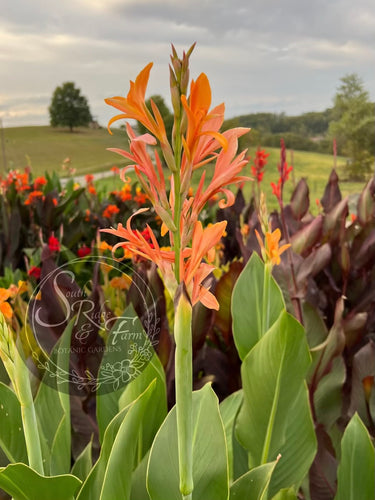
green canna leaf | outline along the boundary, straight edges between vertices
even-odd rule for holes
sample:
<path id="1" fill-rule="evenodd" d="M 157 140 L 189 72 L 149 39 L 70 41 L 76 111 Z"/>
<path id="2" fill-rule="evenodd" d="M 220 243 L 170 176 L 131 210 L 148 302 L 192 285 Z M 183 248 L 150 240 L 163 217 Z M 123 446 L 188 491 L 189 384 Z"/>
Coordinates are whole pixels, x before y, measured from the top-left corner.
<path id="1" fill-rule="evenodd" d="M 49 363 L 50 371 L 47 370 L 40 384 L 35 400 L 35 408 L 38 420 L 38 424 L 44 463 L 44 472 L 49 475 L 69 473 L 71 466 L 71 442 L 69 380 L 62 380 L 57 372 L 64 374 L 69 373 L 70 345 L 71 335 L 75 319 L 72 319 L 66 328 L 51 354 Z"/>
<path id="2" fill-rule="evenodd" d="M 92 468 L 93 463 L 92 462 L 92 439 L 89 442 L 77 458 L 72 468 L 71 473 L 83 481 L 86 479 Z"/>
<path id="3" fill-rule="evenodd" d="M 235 285 L 233 292 L 232 304 L 233 332 L 234 339 L 240 358 L 243 360 L 252 347 L 256 344 L 268 329 L 278 318 L 285 305 L 281 291 L 273 277 L 271 276 L 269 282 L 269 287 L 265 290 L 264 282 L 265 266 L 259 256 L 254 252 L 239 277 Z M 265 323 L 263 316 L 264 304 L 266 300 L 267 304 L 268 314 L 267 324 L 267 328 L 264 327 Z"/>
<path id="4" fill-rule="evenodd" d="M 228 466 L 226 458 L 226 446 L 224 429 L 219 410 L 217 398 L 209 383 L 200 390 L 193 393 L 193 475 L 194 489 L 192 495 L 192 500 L 205 500 L 209 499 L 222 500 L 228 500 Z M 147 489 L 152 500 L 173 500 L 180 499 L 177 438 L 176 410 L 175 406 L 170 412 L 160 429 L 151 448 L 147 477 Z"/>
<path id="5" fill-rule="evenodd" d="M 132 305 L 129 305 L 125 310 L 122 316 L 118 318 L 110 332 L 107 341 L 107 348 L 103 356 L 100 366 L 97 379 L 99 388 L 97 392 L 97 407 L 96 409 L 100 440 L 102 441 L 107 425 L 119 411 L 119 400 L 122 394 L 126 389 L 127 385 L 140 376 L 154 354 L 153 348 Z M 114 370 L 121 372 L 121 380 L 108 377 Z M 131 400 L 127 399 L 127 405 Z M 139 354 L 144 352 L 144 356 Z"/>
<path id="6" fill-rule="evenodd" d="M 375 497 L 375 457 L 374 448 L 369 433 L 358 415 L 359 414 L 355 414 L 350 421 L 344 433 L 341 444 L 341 461 L 338 468 L 338 489 L 334 500 L 373 500 Z"/>
<path id="7" fill-rule="evenodd" d="M 268 488 L 271 478 L 273 472 L 277 462 L 275 461 L 260 466 L 253 469 L 248 472 L 235 481 L 231 486 L 230 491 L 230 496 L 229 500 L 267 500 L 267 496 Z"/>
<path id="8" fill-rule="evenodd" d="M 151 446 L 156 433 L 167 415 L 167 402 L 166 393 L 165 372 L 158 357 L 155 352 L 149 363 L 139 376 L 129 383 L 119 399 L 119 408 L 122 409 L 138 398 L 147 388 L 152 381 L 155 380 L 155 388 L 152 395 L 153 404 L 149 406 L 147 414 L 147 419 L 141 422 L 138 449 L 137 463 L 142 459 Z"/>
<path id="9" fill-rule="evenodd" d="M 74 500 L 75 494 L 81 483 L 79 479 L 72 475 L 63 475 L 48 477 L 40 475 L 23 463 L 11 464 L 4 468 L 0 468 L 0 487 L 5 491 L 12 496 L 13 500 Z"/>
<path id="10" fill-rule="evenodd" d="M 244 359 L 241 370 L 243 385 L 244 402 L 239 412 L 236 427 L 236 434 L 240 444 L 248 450 L 250 469 L 274 460 L 281 454 L 281 457 L 271 481 L 271 489 L 274 494 L 281 488 L 299 484 L 307 473 L 316 452 L 316 442 L 309 404 L 307 389 L 304 381 L 310 362 L 310 356 L 303 328 L 296 319 L 284 311 L 270 329 L 253 348 Z"/>
<path id="11" fill-rule="evenodd" d="M 294 489 L 295 488 L 287 488 L 280 490 L 276 495 L 272 497 L 272 500 L 298 500 L 297 497 L 296 493 Z"/>
<path id="12" fill-rule="evenodd" d="M 23 430 L 20 404 L 14 392 L 7 386 L 0 381 L 0 446 L 5 453 L 10 462 L 28 462 L 25 440 Z"/>
<path id="13" fill-rule="evenodd" d="M 99 458 L 85 481 L 78 495 L 76 500 L 112 500 L 117 499 L 130 500 L 131 480 L 137 448 L 138 438 L 140 425 L 146 413 L 151 396 L 154 390 L 156 381 L 154 380 L 142 394 L 132 403 L 117 414 L 108 425 L 105 432 Z"/>
<path id="14" fill-rule="evenodd" d="M 236 417 L 243 400 L 243 395 L 242 390 L 236 391 L 238 392 L 233 393 L 220 403 L 219 407 L 221 416 L 224 426 L 226 438 L 227 446 L 228 463 L 229 469 L 229 476 L 231 481 L 233 478 L 233 452 L 234 426 Z"/>

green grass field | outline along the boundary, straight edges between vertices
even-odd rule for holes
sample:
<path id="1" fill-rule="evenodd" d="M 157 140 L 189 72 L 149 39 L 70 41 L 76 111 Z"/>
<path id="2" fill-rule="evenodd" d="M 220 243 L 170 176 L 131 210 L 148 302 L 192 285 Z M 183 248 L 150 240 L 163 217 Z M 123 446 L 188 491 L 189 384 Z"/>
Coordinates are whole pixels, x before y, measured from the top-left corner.
<path id="1" fill-rule="evenodd" d="M 7 128 L 3 129 L 5 146 L 6 163 L 7 169 L 15 168 L 22 169 L 27 165 L 31 166 L 34 175 L 41 175 L 47 172 L 56 171 L 64 175 L 61 166 L 65 158 L 69 157 L 71 161 L 71 166 L 77 170 L 77 175 L 100 172 L 116 164 L 120 165 L 124 163 L 119 156 L 105 149 L 111 147 L 125 147 L 125 132 L 113 128 L 113 136 L 105 128 L 95 130 L 83 128 L 71 133 L 66 129 L 56 129 L 46 126 L 30 127 Z M 1 172 L 4 172 L 4 154 L 0 155 Z"/>
<path id="2" fill-rule="evenodd" d="M 79 129 L 72 133 L 64 129 L 54 129 L 50 127 L 20 127 L 4 129 L 5 148 L 7 168 L 22 168 L 30 163 L 34 175 L 41 175 L 47 172 L 57 171 L 62 176 L 67 175 L 61 168 L 63 160 L 68 156 L 71 160 L 71 166 L 76 169 L 76 176 L 109 170 L 111 166 L 116 165 L 120 166 L 124 165 L 121 157 L 105 149 L 112 147 L 126 147 L 126 135 L 124 131 L 119 129 L 113 129 L 113 136 L 105 129 L 92 130 L 88 129 Z M 294 165 L 294 173 L 285 187 L 285 200 L 288 201 L 293 189 L 293 184 L 298 182 L 302 177 L 306 178 L 310 189 L 310 197 L 311 209 L 315 210 L 315 200 L 321 198 L 330 173 L 333 167 L 333 156 L 307 152 L 295 151 L 291 162 L 291 154 L 288 150 L 286 163 Z M 265 148 L 270 154 L 266 168 L 262 188 L 266 194 L 269 210 L 276 208 L 276 201 L 270 186 L 271 181 L 277 183 L 278 177 L 277 165 L 281 154 L 277 148 Z M 340 186 L 343 196 L 359 193 L 364 188 L 364 183 L 345 182 L 345 158 L 338 158 L 337 172 L 341 181 Z M 107 179 L 101 179 L 98 183 L 104 191 L 106 189 L 113 190 L 114 180 L 112 176 Z M 244 188 L 245 197 L 249 200 L 252 190 L 252 183 L 248 182 Z M 250 175 L 250 166 L 244 168 L 244 175 Z M 1 155 L 1 168 L 0 172 L 4 172 L 3 155 Z M 193 181 L 197 184 L 200 175 L 198 171 Z M 207 178 L 210 178 L 210 166 L 207 166 Z M 250 158 L 254 156 L 254 150 L 249 151 Z"/>

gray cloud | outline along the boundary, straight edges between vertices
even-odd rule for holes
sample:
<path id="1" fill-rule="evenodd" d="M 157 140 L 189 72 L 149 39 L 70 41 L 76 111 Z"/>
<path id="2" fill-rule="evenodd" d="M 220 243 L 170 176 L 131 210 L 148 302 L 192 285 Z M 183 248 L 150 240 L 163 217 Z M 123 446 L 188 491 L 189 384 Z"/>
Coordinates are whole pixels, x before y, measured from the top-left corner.
<path id="1" fill-rule="evenodd" d="M 60 2 L 19 0 L 11 2 L 3 2 L 0 23 L 0 114 L 6 126 L 48 123 L 48 104 L 54 88 L 65 81 L 74 81 L 88 98 L 94 115 L 104 124 L 113 114 L 113 110 L 104 104 L 104 97 L 127 93 L 129 82 L 150 61 L 154 61 L 149 87 L 149 94 L 162 94 L 169 103 L 168 72 L 170 44 L 174 43 L 179 53 L 197 40 L 197 46 L 191 59 L 191 71 L 193 78 L 204 70 L 210 79 L 215 103 L 225 101 L 228 116 L 259 111 L 285 112 L 292 114 L 329 107 L 341 77 L 356 71 L 375 100 L 375 78 L 372 67 L 375 56 L 375 14 L 371 0 L 360 0 L 355 3 L 346 0 L 316 1 L 294 0 L 179 0 L 67 0 Z"/>

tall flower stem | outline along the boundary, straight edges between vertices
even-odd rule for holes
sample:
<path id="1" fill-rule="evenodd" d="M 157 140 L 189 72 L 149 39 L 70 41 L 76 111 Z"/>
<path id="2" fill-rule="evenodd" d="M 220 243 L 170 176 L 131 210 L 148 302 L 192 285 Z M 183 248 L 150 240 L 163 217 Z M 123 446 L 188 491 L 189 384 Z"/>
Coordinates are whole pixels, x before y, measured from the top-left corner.
<path id="1" fill-rule="evenodd" d="M 175 301 L 175 321 L 174 330 L 176 346 L 175 361 L 176 410 L 177 418 L 178 450 L 180 485 L 179 485 L 183 500 L 190 500 L 193 489 L 193 464 L 192 451 L 193 431 L 192 406 L 192 305 L 182 283 L 177 290 Z"/>

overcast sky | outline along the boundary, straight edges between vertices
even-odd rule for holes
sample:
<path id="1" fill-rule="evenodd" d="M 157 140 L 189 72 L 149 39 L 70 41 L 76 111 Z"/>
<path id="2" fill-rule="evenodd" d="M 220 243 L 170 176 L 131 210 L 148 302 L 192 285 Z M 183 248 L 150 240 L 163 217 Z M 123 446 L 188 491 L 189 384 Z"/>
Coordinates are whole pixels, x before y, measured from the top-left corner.
<path id="1" fill-rule="evenodd" d="M 116 111 L 104 103 L 104 97 L 127 94 L 129 83 L 148 62 L 154 61 L 147 95 L 160 94 L 169 102 L 169 77 L 168 68 L 171 42 L 181 54 L 193 43 L 198 42 L 191 58 L 191 74 L 194 79 L 202 72 L 206 73 L 211 83 L 214 104 L 226 103 L 226 117 L 262 111 L 281 112 L 292 115 L 310 111 L 320 111 L 330 107 L 341 78 L 348 73 L 358 73 L 371 97 L 375 101 L 375 0 L 209 0 L 0 0 L 0 116 L 4 126 L 35 125 L 49 124 L 48 106 L 55 87 L 67 81 L 74 81 L 88 99 L 92 113 L 103 126 Z"/>

